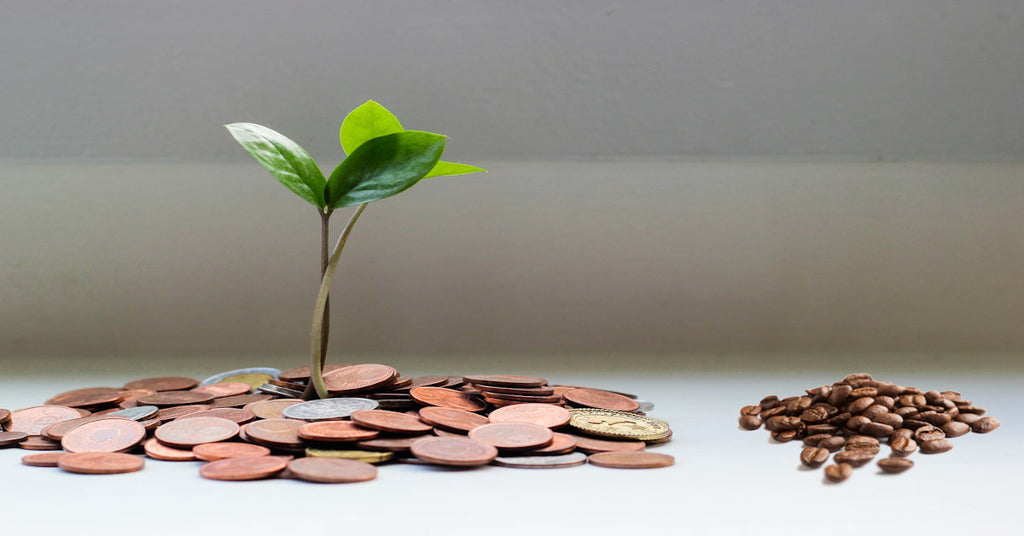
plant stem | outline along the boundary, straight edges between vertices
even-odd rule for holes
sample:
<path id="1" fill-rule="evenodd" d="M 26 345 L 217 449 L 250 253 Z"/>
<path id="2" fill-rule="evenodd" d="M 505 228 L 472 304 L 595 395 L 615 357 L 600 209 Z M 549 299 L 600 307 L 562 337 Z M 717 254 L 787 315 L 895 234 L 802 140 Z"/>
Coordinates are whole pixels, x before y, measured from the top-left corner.
<path id="1" fill-rule="evenodd" d="M 326 271 L 329 258 L 329 222 L 333 209 L 332 208 L 318 209 L 321 221 L 321 279 Z M 320 332 L 321 334 L 321 344 L 319 369 L 321 373 L 326 364 L 326 360 L 329 341 L 330 323 L 330 302 L 328 298 L 323 314 Z M 316 393 L 311 381 L 307 386 L 302 397 L 306 401 L 314 398 Z"/>
<path id="2" fill-rule="evenodd" d="M 321 361 L 321 354 L 323 350 L 322 323 L 328 300 L 330 285 L 337 267 L 340 255 L 355 224 L 366 207 L 367 203 L 360 204 L 347 223 L 342 232 L 325 267 L 318 295 L 315 303 L 311 336 L 310 361 L 310 383 L 314 388 L 319 398 L 328 398 L 327 388 L 324 384 L 322 370 L 318 365 Z"/>

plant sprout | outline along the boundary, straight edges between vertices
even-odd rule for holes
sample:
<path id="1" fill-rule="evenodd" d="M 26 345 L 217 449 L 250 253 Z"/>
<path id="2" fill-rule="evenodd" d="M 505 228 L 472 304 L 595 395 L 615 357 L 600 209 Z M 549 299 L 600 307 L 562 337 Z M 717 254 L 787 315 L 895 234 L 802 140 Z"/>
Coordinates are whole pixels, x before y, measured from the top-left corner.
<path id="1" fill-rule="evenodd" d="M 323 378 L 323 369 L 326 362 L 330 323 L 329 288 L 342 251 L 355 224 L 369 203 L 393 196 L 411 187 L 424 178 L 457 175 L 486 171 L 479 167 L 440 160 L 446 144 L 446 136 L 429 132 L 405 130 L 395 115 L 379 104 L 370 100 L 349 113 L 341 124 L 339 136 L 342 149 L 348 155 L 326 179 L 309 153 L 289 138 L 264 126 L 250 123 L 237 123 L 225 125 L 232 136 L 283 185 L 316 208 L 321 222 L 321 285 L 315 303 L 311 334 L 310 359 L 310 382 L 302 398 L 329 397 Z M 329 249 L 329 220 L 335 209 L 356 206 L 332 251 Z"/>

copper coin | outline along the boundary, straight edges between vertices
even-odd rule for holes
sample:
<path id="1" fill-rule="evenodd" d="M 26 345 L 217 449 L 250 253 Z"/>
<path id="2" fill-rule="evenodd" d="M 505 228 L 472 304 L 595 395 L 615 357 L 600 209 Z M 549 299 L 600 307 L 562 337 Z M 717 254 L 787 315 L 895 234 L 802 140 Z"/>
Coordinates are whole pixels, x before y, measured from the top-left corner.
<path id="1" fill-rule="evenodd" d="M 549 387 L 521 388 L 509 387 L 491 386 L 479 385 L 480 390 L 485 393 L 514 395 L 533 396 L 553 396 L 555 393 L 553 388 Z"/>
<path id="2" fill-rule="evenodd" d="M 282 371 L 277 375 L 279 380 L 290 382 L 308 382 L 310 379 L 310 368 L 307 366 Z M 352 365 L 349 364 L 339 363 L 329 363 L 324 366 L 323 374 L 326 374 Z"/>
<path id="3" fill-rule="evenodd" d="M 201 404 L 212 401 L 214 397 L 213 395 L 206 393 L 190 391 L 163 391 L 150 395 L 146 395 L 136 399 L 138 404 L 143 405 L 150 405 L 162 407 Z"/>
<path id="4" fill-rule="evenodd" d="M 542 387 L 548 383 L 545 379 L 527 376 L 509 375 L 473 375 L 469 376 L 464 376 L 465 381 L 473 384 L 488 385 L 502 387 L 517 387 L 521 388 L 536 387 Z"/>
<path id="5" fill-rule="evenodd" d="M 180 391 L 190 389 L 198 385 L 199 381 L 191 378 L 181 377 L 158 377 L 136 380 L 125 384 L 124 389 L 130 390 L 135 389 L 147 389 L 155 391 Z"/>
<path id="6" fill-rule="evenodd" d="M 71 407 L 82 407 L 84 408 L 116 404 L 124 398 L 120 393 L 121 389 L 100 387 L 98 388 L 86 388 L 66 392 L 55 396 L 46 401 L 46 405 L 57 405 Z"/>
<path id="7" fill-rule="evenodd" d="M 147 439 L 143 444 L 144 453 L 151 458 L 164 461 L 192 461 L 196 459 L 194 453 L 190 450 L 172 448 L 162 444 L 155 438 Z"/>
<path id="8" fill-rule="evenodd" d="M 442 437 L 467 437 L 467 432 L 454 432 L 437 427 L 434 430 L 434 435 Z"/>
<path id="9" fill-rule="evenodd" d="M 286 408 L 302 402 L 301 400 L 289 399 L 277 399 L 275 400 L 266 400 L 248 404 L 243 408 L 252 412 L 256 418 L 262 419 L 283 418 L 282 411 Z"/>
<path id="10" fill-rule="evenodd" d="M 432 386 L 445 386 L 448 382 L 448 376 L 422 376 L 413 378 L 409 385 L 401 389 L 406 390 L 417 387 Z"/>
<path id="11" fill-rule="evenodd" d="M 58 464 L 61 469 L 70 472 L 88 474 L 113 474 L 134 472 L 143 469 L 145 462 L 143 458 L 131 454 L 104 452 L 85 452 L 81 453 L 68 453 L 61 457 Z"/>
<path id="12" fill-rule="evenodd" d="M 105 414 L 100 415 L 91 415 L 87 417 L 83 417 L 66 421 L 62 421 L 48 426 L 41 431 L 40 435 L 48 439 L 55 441 L 61 441 L 66 433 L 75 428 L 84 424 L 100 420 L 111 419 L 126 419 L 122 417 Z"/>
<path id="13" fill-rule="evenodd" d="M 609 440 L 597 439 L 585 436 L 571 435 L 576 443 L 576 448 L 584 453 L 591 454 L 605 452 L 642 451 L 647 446 L 643 441 L 613 440 Z"/>
<path id="14" fill-rule="evenodd" d="M 119 393 L 122 397 L 123 401 L 135 400 L 139 397 L 156 393 L 156 390 L 146 389 L 133 389 L 129 390 L 120 390 Z"/>
<path id="15" fill-rule="evenodd" d="M 176 419 L 186 415 L 208 410 L 211 409 L 211 405 L 200 404 L 196 405 L 191 405 L 170 407 L 157 410 L 156 418 L 162 421 L 168 421 Z"/>
<path id="16" fill-rule="evenodd" d="M 505 403 L 512 402 L 531 403 L 554 404 L 559 404 L 563 403 L 563 398 L 556 396 L 527 396 L 519 395 L 497 394 L 484 391 L 483 396 L 485 400 L 496 405 L 512 405 Z"/>
<path id="17" fill-rule="evenodd" d="M 196 458 L 206 461 L 214 461 L 231 458 L 269 456 L 271 453 L 270 449 L 262 446 L 247 443 L 227 442 L 201 444 L 193 447 L 192 451 Z"/>
<path id="18" fill-rule="evenodd" d="M 372 390 L 376 388 L 390 383 L 398 376 L 398 372 L 390 366 L 379 364 L 360 364 L 341 368 L 324 375 L 324 382 L 328 391 L 333 394 L 349 394 Z"/>
<path id="19" fill-rule="evenodd" d="M 255 415 L 251 411 L 240 408 L 214 408 L 208 410 L 192 413 L 179 417 L 177 420 L 201 417 L 217 417 L 227 419 L 240 424 L 248 422 L 254 419 Z"/>
<path id="20" fill-rule="evenodd" d="M 226 382 L 224 383 L 218 383 L 197 387 L 190 390 L 193 392 L 197 392 L 209 394 L 216 398 L 221 398 L 231 396 L 236 396 L 249 393 L 253 388 L 248 384 L 240 382 Z"/>
<path id="21" fill-rule="evenodd" d="M 361 427 L 355 423 L 347 421 L 319 421 L 305 424 L 298 428 L 297 433 L 298 437 L 312 441 L 331 442 L 348 442 L 372 439 L 379 435 L 378 431 Z"/>
<path id="22" fill-rule="evenodd" d="M 269 477 L 284 470 L 288 464 L 288 458 L 277 456 L 261 456 L 257 457 L 250 457 L 230 458 L 207 463 L 200 467 L 200 475 L 208 479 L 234 481 L 255 480 Z"/>
<path id="23" fill-rule="evenodd" d="M 477 466 L 489 463 L 498 456 L 498 451 L 494 446 L 465 437 L 425 437 L 414 442 L 411 447 L 412 454 L 418 458 L 436 464 L 458 466 Z"/>
<path id="24" fill-rule="evenodd" d="M 254 421 L 246 425 L 245 431 L 248 438 L 256 442 L 272 447 L 302 447 L 305 443 L 298 437 L 298 430 L 307 422 L 290 419 L 267 419 Z"/>
<path id="25" fill-rule="evenodd" d="M 489 423 L 488 418 L 465 410 L 432 406 L 424 407 L 419 410 L 419 418 L 428 424 L 451 431 L 458 431 L 464 434 L 477 427 Z"/>
<path id="26" fill-rule="evenodd" d="M 31 435 L 18 444 L 19 448 L 27 450 L 39 450 L 43 451 L 56 450 L 61 450 L 61 446 L 60 442 L 50 440 L 40 436 Z"/>
<path id="27" fill-rule="evenodd" d="M 476 396 L 451 389 L 436 387 L 419 387 L 411 390 L 410 393 L 415 401 L 426 406 L 436 406 L 457 409 L 474 412 L 479 411 L 483 411 L 487 407 L 485 402 Z"/>
<path id="28" fill-rule="evenodd" d="M 155 437 L 162 443 L 173 448 L 190 448 L 203 443 L 209 443 L 227 440 L 237 435 L 239 430 L 239 425 L 233 421 L 216 417 L 197 417 L 197 418 L 177 420 L 163 424 L 155 431 Z"/>
<path id="29" fill-rule="evenodd" d="M 61 445 L 65 451 L 73 453 L 80 452 L 125 452 L 140 444 L 147 434 L 143 425 L 133 420 L 114 418 L 116 419 L 105 419 L 86 423 L 76 427 L 65 433 L 61 441 Z"/>
<path id="30" fill-rule="evenodd" d="M 418 417 L 404 413 L 384 410 L 362 410 L 353 412 L 350 417 L 351 421 L 365 428 L 399 434 L 425 434 L 433 430 L 432 426 L 421 421 Z"/>
<path id="31" fill-rule="evenodd" d="M 572 436 L 562 433 L 554 433 L 552 443 L 542 448 L 529 451 L 529 455 L 533 456 L 538 455 L 559 455 L 569 453 L 576 449 L 576 441 Z"/>
<path id="32" fill-rule="evenodd" d="M 478 427 L 468 433 L 469 438 L 489 444 L 503 451 L 525 450 L 539 448 L 549 445 L 553 442 L 553 432 L 546 427 L 530 424 L 508 423 L 510 424 L 489 424 Z"/>
<path id="33" fill-rule="evenodd" d="M 19 432 L 24 432 L 30 435 L 39 435 L 43 428 L 58 422 L 79 418 L 84 416 L 74 409 L 63 406 L 37 406 L 28 408 L 16 410 L 11 414 L 11 420 L 6 427 L 8 431 Z"/>
<path id="34" fill-rule="evenodd" d="M 211 408 L 232 407 L 242 407 L 249 404 L 274 399 L 273 395 L 262 393 L 252 393 L 223 397 L 214 399 L 210 404 Z"/>
<path id="35" fill-rule="evenodd" d="M 22 457 L 21 461 L 23 465 L 38 467 L 58 467 L 58 461 L 67 453 L 61 452 L 46 452 L 42 453 L 32 454 Z"/>
<path id="36" fill-rule="evenodd" d="M 11 414 L 10 410 L 4 409 L 0 409 L 0 427 L 7 424 L 11 418 Z"/>
<path id="37" fill-rule="evenodd" d="M 491 423 L 522 423 L 533 424 L 549 428 L 556 428 L 566 425 L 572 416 L 569 411 L 559 406 L 545 404 L 525 403 L 496 409 L 489 414 L 488 418 Z"/>
<path id="38" fill-rule="evenodd" d="M 388 383 L 377 388 L 378 389 L 384 391 L 390 391 L 411 388 L 413 382 L 412 378 L 398 376 Z"/>
<path id="39" fill-rule="evenodd" d="M 674 464 L 674 457 L 666 454 L 648 452 L 644 451 L 634 451 L 630 452 L 604 452 L 591 455 L 588 459 L 589 463 L 602 467 L 613 468 L 638 469 L 667 467 Z"/>
<path id="40" fill-rule="evenodd" d="M 354 460 L 339 458 L 317 457 L 308 457 L 293 460 L 288 464 L 288 468 L 292 475 L 300 479 L 312 482 L 325 483 L 347 483 L 367 481 L 376 478 L 377 470 L 372 464 Z"/>
<path id="41" fill-rule="evenodd" d="M 639 409 L 639 404 L 634 400 L 619 394 L 594 389 L 581 388 L 566 390 L 562 395 L 565 400 L 576 406 L 599 409 L 613 410 L 631 412 Z"/>
<path id="42" fill-rule="evenodd" d="M 375 451 L 394 452 L 407 452 L 410 450 L 412 443 L 422 438 L 422 436 L 406 436 L 402 437 L 381 437 L 357 442 L 356 446 L 362 449 Z"/>
<path id="43" fill-rule="evenodd" d="M 22 432 L 0 432 L 0 448 L 5 447 L 13 446 L 25 440 L 29 437 L 29 434 Z"/>

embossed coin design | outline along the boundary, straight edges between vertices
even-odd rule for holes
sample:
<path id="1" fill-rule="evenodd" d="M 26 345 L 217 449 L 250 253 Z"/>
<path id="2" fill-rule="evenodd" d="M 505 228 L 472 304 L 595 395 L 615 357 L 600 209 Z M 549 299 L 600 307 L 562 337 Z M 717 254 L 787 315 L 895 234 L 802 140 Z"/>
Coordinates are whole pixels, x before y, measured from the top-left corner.
<path id="1" fill-rule="evenodd" d="M 666 454 L 641 451 L 628 451 L 624 452 L 607 452 L 594 454 L 590 456 L 588 460 L 590 464 L 602 467 L 612 468 L 638 469 L 667 467 L 674 464 L 674 457 Z"/>
<path id="2" fill-rule="evenodd" d="M 573 428 L 587 434 L 596 436 L 644 441 L 661 439 L 668 436 L 672 433 L 668 423 L 657 419 L 621 411 L 594 409 L 572 409 L 569 425 Z"/>
<path id="3" fill-rule="evenodd" d="M 524 403 L 496 409 L 489 414 L 488 418 L 491 423 L 520 423 L 533 424 L 549 428 L 557 428 L 568 424 L 571 417 L 570 412 L 562 407 L 546 404 Z"/>
<path id="4" fill-rule="evenodd" d="M 468 438 L 456 437 L 425 437 L 414 442 L 411 446 L 411 453 L 419 459 L 440 465 L 463 466 L 478 466 L 487 464 L 497 457 L 499 451 L 491 445 Z"/>
<path id="5" fill-rule="evenodd" d="M 71 453 L 82 452 L 124 452 L 133 448 L 142 442 L 146 435 L 146 429 L 138 422 L 122 418 L 109 418 L 83 424 L 72 429 L 64 434 L 61 443 L 64 450 Z"/>
<path id="6" fill-rule="evenodd" d="M 296 477 L 306 481 L 322 483 L 347 483 L 368 481 L 374 479 L 377 475 L 377 468 L 367 463 L 343 458 L 308 457 L 293 460 L 288 463 L 288 469 Z"/>
<path id="7" fill-rule="evenodd" d="M 67 453 L 58 460 L 58 466 L 65 471 L 84 474 L 116 474 L 134 472 L 143 469 L 145 462 L 143 458 L 131 454 L 103 452 L 86 452 L 82 453 Z"/>
<path id="8" fill-rule="evenodd" d="M 309 401 L 294 405 L 282 410 L 282 414 L 287 418 L 308 421 L 341 420 L 348 417 L 355 411 L 376 409 L 379 405 L 378 401 L 362 398 L 330 398 Z"/>
<path id="9" fill-rule="evenodd" d="M 399 376 L 397 370 L 387 365 L 377 364 L 360 364 L 341 368 L 324 375 L 324 383 L 329 393 L 342 395 L 365 392 L 390 383 Z"/>
<path id="10" fill-rule="evenodd" d="M 23 432 L 30 435 L 39 435 L 43 429 L 52 424 L 82 417 L 82 414 L 74 409 L 63 406 L 37 406 L 28 408 L 16 410 L 12 412 L 10 421 L 6 427 L 7 431 L 18 432 Z"/>
<path id="11" fill-rule="evenodd" d="M 197 417 L 189 419 L 180 419 L 163 424 L 155 431 L 155 436 L 161 443 L 174 448 L 191 448 L 199 444 L 223 441 L 236 436 L 239 431 L 239 425 L 233 421 L 216 417 Z"/>

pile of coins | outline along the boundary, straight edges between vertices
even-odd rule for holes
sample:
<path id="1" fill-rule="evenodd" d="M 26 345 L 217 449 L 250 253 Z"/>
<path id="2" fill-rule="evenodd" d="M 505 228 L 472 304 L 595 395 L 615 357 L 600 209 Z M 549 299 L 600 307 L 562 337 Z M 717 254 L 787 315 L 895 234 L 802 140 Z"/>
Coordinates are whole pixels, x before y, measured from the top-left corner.
<path id="1" fill-rule="evenodd" d="M 878 468 L 887 473 L 901 473 L 913 467 L 914 462 L 906 457 L 919 450 L 923 454 L 946 453 L 954 447 L 950 439 L 970 433 L 989 433 L 1001 425 L 995 417 L 984 417 L 986 410 L 963 398 L 959 391 L 927 391 L 874 380 L 869 374 L 851 374 L 839 382 L 807 390 L 805 395 L 780 399 L 776 396 L 765 397 L 756 405 L 745 406 L 740 410 L 739 425 L 746 430 L 757 430 L 763 425 L 777 442 L 801 440 L 805 446 L 800 455 L 800 462 L 807 467 L 816 468 L 826 463 L 830 456 L 834 463 L 824 468 L 825 479 L 834 482 L 844 481 L 852 475 L 853 468 L 862 466 L 873 460 L 880 451 L 880 441 L 887 441 L 892 455 L 877 462 Z"/>
<path id="2" fill-rule="evenodd" d="M 654 406 L 624 393 L 565 385 L 549 385 L 546 379 L 514 375 L 436 376 L 406 378 L 386 364 L 333 365 L 325 367 L 324 381 L 331 398 L 304 401 L 300 399 L 310 379 L 308 366 L 285 371 L 269 368 L 248 368 L 221 373 L 202 382 L 187 377 L 161 377 L 132 381 L 120 388 L 99 387 L 79 389 L 54 396 L 43 405 L 12 411 L 0 409 L 0 446 L 45 451 L 21 458 L 25 465 L 61 468 L 68 472 L 95 474 L 125 473 L 144 469 L 146 458 L 165 461 L 203 461 L 198 474 L 213 480 L 250 480 L 280 476 L 322 483 L 361 482 L 377 477 L 377 464 L 390 462 L 468 467 L 487 465 L 528 468 L 558 468 L 589 464 L 617 468 L 652 468 L 673 465 L 672 456 L 645 450 L 647 445 L 669 441 L 672 433 L 667 422 L 645 416 Z"/>

